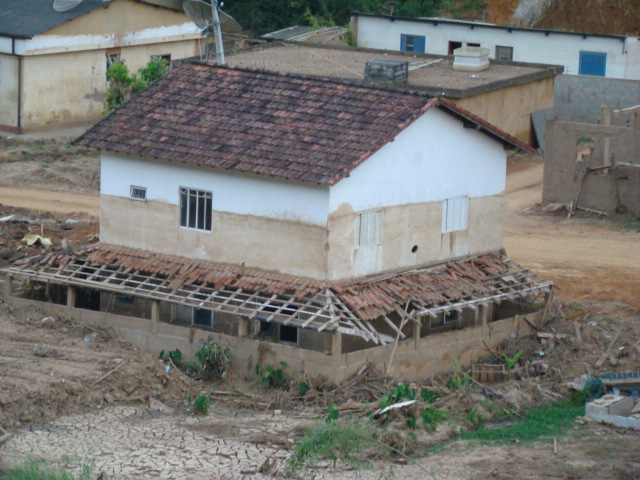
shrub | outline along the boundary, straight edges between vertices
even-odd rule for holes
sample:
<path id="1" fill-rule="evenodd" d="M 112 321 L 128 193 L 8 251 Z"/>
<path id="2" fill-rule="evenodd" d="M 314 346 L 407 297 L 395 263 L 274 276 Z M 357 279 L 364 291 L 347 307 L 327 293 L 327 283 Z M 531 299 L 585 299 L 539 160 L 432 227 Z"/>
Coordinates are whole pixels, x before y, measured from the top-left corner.
<path id="1" fill-rule="evenodd" d="M 208 379 L 223 379 L 227 378 L 231 361 L 231 353 L 229 345 L 222 346 L 213 340 L 213 336 L 209 336 L 206 342 L 201 340 L 199 348 L 195 355 L 195 359 L 199 364 L 200 373 L 203 378 Z"/>
<path id="2" fill-rule="evenodd" d="M 428 430 L 431 431 L 435 430 L 438 424 L 445 420 L 446 420 L 446 414 L 445 412 L 434 407 L 426 407 L 423 411 L 421 415 L 424 427 Z"/>
<path id="3" fill-rule="evenodd" d="M 256 364 L 255 371 L 260 378 L 263 385 L 268 387 L 285 390 L 284 389 L 288 388 L 290 382 L 286 378 L 284 374 L 283 368 L 287 366 L 286 362 L 280 361 L 280 368 L 276 368 L 271 365 L 267 365 L 264 369 L 261 364 Z"/>
<path id="4" fill-rule="evenodd" d="M 195 411 L 203 415 L 207 415 L 211 401 L 211 396 L 198 395 L 193 403 Z"/>
<path id="5" fill-rule="evenodd" d="M 143 90 L 149 85 L 157 80 L 166 74 L 169 68 L 169 62 L 161 58 L 149 61 L 146 66 L 139 70 L 139 76 L 130 72 L 128 66 L 121 62 L 115 62 L 107 68 L 106 77 L 109 87 L 107 91 L 104 103 L 104 114 L 106 115 L 129 100 L 135 94 Z"/>

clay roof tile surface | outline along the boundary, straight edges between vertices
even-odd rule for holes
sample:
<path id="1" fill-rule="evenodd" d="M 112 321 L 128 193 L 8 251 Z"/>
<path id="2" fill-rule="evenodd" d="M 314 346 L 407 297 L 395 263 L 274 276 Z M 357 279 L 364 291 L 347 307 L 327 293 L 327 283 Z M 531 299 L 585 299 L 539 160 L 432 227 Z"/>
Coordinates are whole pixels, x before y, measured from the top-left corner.
<path id="1" fill-rule="evenodd" d="M 481 120 L 449 104 L 416 91 L 381 88 L 348 81 L 262 71 L 246 70 L 199 64 L 183 64 L 173 69 L 164 77 L 98 123 L 75 142 L 80 145 L 126 154 L 272 176 L 293 180 L 333 185 L 388 142 L 427 110 L 436 105 L 448 112 L 475 123 Z M 513 138 L 483 122 L 482 126 L 494 133 L 498 140 L 513 145 Z M 528 148 L 520 143 L 513 146 Z"/>

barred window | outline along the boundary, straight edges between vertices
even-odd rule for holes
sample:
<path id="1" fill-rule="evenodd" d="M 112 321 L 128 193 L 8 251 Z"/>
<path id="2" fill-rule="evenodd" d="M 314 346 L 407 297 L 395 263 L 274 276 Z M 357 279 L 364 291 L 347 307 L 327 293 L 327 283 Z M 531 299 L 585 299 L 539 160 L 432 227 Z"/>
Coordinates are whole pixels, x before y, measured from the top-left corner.
<path id="1" fill-rule="evenodd" d="M 181 187 L 180 190 L 180 225 L 183 227 L 207 231 L 211 231 L 212 227 L 212 193 L 205 191 Z"/>
<path id="2" fill-rule="evenodd" d="M 147 191 L 146 187 L 132 186 L 130 188 L 130 197 L 133 199 L 139 200 L 146 201 L 147 197 Z"/>

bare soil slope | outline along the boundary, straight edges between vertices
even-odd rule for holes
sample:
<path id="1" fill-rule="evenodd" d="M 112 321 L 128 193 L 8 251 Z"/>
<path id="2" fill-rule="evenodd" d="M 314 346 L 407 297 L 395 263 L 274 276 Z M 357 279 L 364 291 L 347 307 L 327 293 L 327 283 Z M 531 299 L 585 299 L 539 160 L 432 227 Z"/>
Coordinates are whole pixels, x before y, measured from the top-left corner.
<path id="1" fill-rule="evenodd" d="M 536 24 L 536 28 L 564 30 L 575 32 L 582 32 L 600 34 L 614 34 L 632 36 L 640 36 L 640 2 L 636 0 L 555 0 Z"/>

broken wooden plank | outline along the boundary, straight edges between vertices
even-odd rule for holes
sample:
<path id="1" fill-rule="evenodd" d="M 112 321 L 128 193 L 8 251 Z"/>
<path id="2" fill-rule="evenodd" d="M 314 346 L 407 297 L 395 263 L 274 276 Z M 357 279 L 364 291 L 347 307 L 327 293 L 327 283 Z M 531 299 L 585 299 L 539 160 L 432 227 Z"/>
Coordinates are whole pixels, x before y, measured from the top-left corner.
<path id="1" fill-rule="evenodd" d="M 623 328 L 621 327 L 620 327 L 614 336 L 609 345 L 607 349 L 599 358 L 594 365 L 596 368 L 600 368 L 608 358 L 618 338 L 621 333 Z"/>

